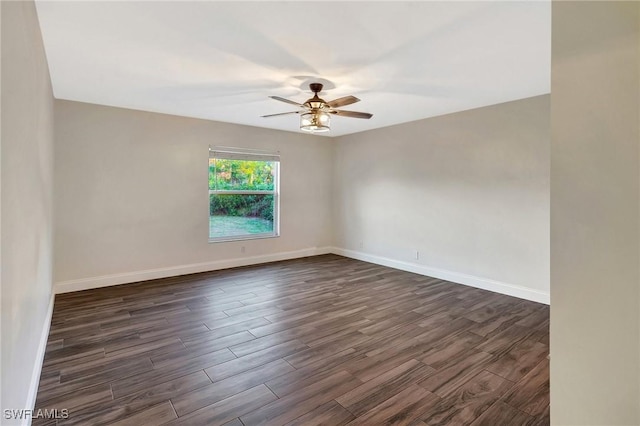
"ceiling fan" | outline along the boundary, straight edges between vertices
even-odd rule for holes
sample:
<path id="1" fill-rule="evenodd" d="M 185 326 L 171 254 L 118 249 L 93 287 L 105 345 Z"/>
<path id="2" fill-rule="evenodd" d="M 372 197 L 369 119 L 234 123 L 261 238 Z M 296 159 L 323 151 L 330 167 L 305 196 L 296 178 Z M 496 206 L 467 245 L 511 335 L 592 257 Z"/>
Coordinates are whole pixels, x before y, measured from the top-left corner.
<path id="1" fill-rule="evenodd" d="M 330 114 L 353 118 L 370 119 L 373 115 L 369 113 L 341 110 L 337 108 L 355 103 L 361 101 L 357 97 L 351 96 L 342 97 L 328 102 L 319 97 L 318 94 L 322 89 L 323 85 L 319 83 L 311 83 L 309 86 L 314 95 L 302 104 L 288 99 L 276 96 L 270 96 L 270 98 L 297 106 L 302 109 L 295 111 L 265 115 L 261 117 L 271 117 L 292 114 L 300 114 L 300 129 L 304 131 L 312 132 L 325 132 L 330 130 Z"/>

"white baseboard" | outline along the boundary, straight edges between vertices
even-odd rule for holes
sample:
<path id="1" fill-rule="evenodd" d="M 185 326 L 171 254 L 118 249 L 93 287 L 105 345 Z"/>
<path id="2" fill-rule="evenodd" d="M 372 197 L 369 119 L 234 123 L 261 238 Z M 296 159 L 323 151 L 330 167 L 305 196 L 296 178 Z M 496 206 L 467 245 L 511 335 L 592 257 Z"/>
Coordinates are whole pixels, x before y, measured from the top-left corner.
<path id="1" fill-rule="evenodd" d="M 236 267 L 279 261 L 331 253 L 330 249 L 326 247 L 315 247 L 300 250 L 263 255 L 230 259 L 160 268 L 108 275 L 58 282 L 54 284 L 54 292 L 57 294 L 103 287 L 182 275 L 196 273 L 205 272 Z"/>
<path id="2" fill-rule="evenodd" d="M 295 251 L 283 252 L 265 255 L 239 258 L 153 269 L 72 280 L 55 283 L 53 291 L 57 294 L 90 289 L 182 275 L 285 260 L 331 253 L 359 260 L 449 281 L 524 299 L 540 303 L 549 304 L 550 298 L 549 293 L 485 278 L 470 275 L 431 267 L 414 263 L 402 261 L 357 251 L 334 247 L 315 247 Z"/>
<path id="3" fill-rule="evenodd" d="M 42 368 L 47 345 L 51 322 L 55 296 L 52 292 L 41 334 L 35 361 L 30 380 L 29 393 L 27 397 L 26 410 L 33 410 L 35 406 Z M 31 418 L 27 416 L 23 419 L 22 424 L 27 426 L 31 424 Z"/>
<path id="4" fill-rule="evenodd" d="M 389 267 L 422 275 L 428 276 L 494 292 L 532 301 L 545 304 L 550 304 L 550 295 L 547 293 L 524 287 L 466 274 L 426 266 L 414 263 L 406 262 L 346 249 L 331 247 L 330 251 L 335 254 L 367 262 Z"/>

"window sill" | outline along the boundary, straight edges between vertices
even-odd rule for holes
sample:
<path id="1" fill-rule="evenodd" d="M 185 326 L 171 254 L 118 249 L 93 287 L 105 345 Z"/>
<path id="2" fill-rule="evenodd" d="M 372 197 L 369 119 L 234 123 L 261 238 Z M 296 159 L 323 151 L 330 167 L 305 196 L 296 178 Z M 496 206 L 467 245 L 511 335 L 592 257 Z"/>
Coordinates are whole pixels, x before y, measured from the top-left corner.
<path id="1" fill-rule="evenodd" d="M 277 238 L 280 236 L 277 234 L 255 234 L 253 235 L 245 235 L 233 237 L 229 237 L 209 238 L 208 243 L 219 243 L 226 242 L 243 241 L 261 239 Z"/>

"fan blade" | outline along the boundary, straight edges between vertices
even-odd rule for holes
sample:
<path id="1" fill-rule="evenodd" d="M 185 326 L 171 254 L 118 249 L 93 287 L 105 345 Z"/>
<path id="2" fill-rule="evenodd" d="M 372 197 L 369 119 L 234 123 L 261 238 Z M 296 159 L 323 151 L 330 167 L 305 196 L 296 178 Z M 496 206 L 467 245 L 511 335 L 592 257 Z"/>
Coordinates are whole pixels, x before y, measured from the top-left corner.
<path id="1" fill-rule="evenodd" d="M 294 112 L 289 112 L 279 113 L 266 115 L 260 116 L 264 118 L 269 117 L 285 115 L 292 114 L 298 114 L 302 112 L 303 111 L 292 111 Z"/>
<path id="2" fill-rule="evenodd" d="M 333 110 L 328 112 L 341 116 L 355 118 L 370 119 L 373 115 L 373 114 L 361 112 L 352 111 L 338 110 Z"/>
<path id="3" fill-rule="evenodd" d="M 289 100 L 288 99 L 277 96 L 269 96 L 270 98 L 283 102 L 295 105 L 300 107 L 304 107 L 305 106 L 297 102 Z"/>
<path id="4" fill-rule="evenodd" d="M 327 105 L 332 108 L 336 108 L 352 104 L 360 101 L 360 99 L 356 97 L 352 96 L 346 96 L 334 100 L 329 102 L 327 102 Z"/>

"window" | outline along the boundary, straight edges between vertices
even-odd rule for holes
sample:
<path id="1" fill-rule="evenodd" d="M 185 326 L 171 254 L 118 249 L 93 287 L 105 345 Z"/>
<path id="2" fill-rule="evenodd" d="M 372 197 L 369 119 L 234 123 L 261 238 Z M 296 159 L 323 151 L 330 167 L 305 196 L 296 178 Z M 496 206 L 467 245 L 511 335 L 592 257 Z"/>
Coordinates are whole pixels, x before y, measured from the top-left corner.
<path id="1" fill-rule="evenodd" d="M 233 148 L 215 148 L 210 148 L 209 163 L 209 198 L 210 202 L 209 237 L 210 242 L 273 237 L 278 236 L 279 174 L 279 154 L 244 150 Z"/>

